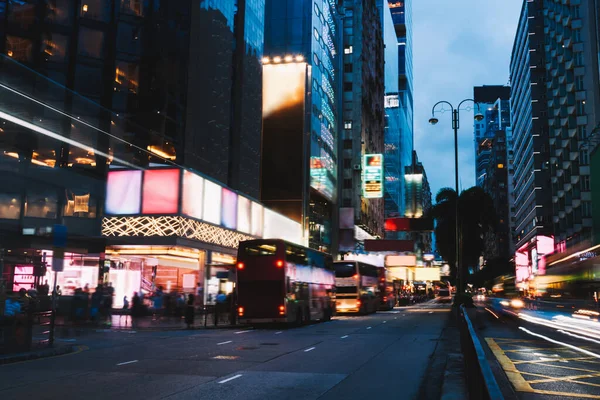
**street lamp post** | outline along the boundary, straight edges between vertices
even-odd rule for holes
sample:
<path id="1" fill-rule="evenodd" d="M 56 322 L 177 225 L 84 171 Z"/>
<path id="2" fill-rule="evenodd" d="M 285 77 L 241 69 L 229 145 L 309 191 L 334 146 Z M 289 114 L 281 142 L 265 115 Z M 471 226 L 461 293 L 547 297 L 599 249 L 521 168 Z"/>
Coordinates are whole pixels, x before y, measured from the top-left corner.
<path id="1" fill-rule="evenodd" d="M 478 111 L 474 116 L 476 121 L 480 121 L 484 119 L 484 115 L 480 113 L 479 106 L 473 99 L 465 99 L 460 102 L 456 108 L 449 101 L 438 101 L 432 108 L 432 116 L 429 120 L 430 124 L 434 125 L 438 123 L 439 119 L 435 117 L 436 107 L 441 104 L 446 104 L 450 107 L 452 114 L 452 126 L 454 133 L 455 168 L 455 189 L 456 193 L 455 208 L 455 264 L 457 276 L 457 294 L 464 292 L 464 286 L 462 281 L 462 277 L 459 258 L 460 249 L 459 236 L 459 206 L 458 202 L 459 192 L 458 152 L 458 140 L 459 118 L 459 112 L 463 103 L 470 101 L 474 103 L 477 107 Z M 465 109 L 466 112 L 471 109 Z M 444 112 L 443 108 L 440 112 Z"/>

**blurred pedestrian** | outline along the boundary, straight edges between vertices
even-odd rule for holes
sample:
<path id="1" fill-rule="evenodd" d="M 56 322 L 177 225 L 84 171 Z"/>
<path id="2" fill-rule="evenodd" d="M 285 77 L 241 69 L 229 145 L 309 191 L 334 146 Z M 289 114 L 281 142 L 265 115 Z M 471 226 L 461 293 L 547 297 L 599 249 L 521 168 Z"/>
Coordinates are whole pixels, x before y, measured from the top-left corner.
<path id="1" fill-rule="evenodd" d="M 101 286 L 97 286 L 94 292 L 91 296 L 90 313 L 90 319 L 95 322 L 97 321 L 98 315 L 99 312 L 102 305 L 102 288 Z"/>
<path id="2" fill-rule="evenodd" d="M 189 294 L 185 311 L 185 322 L 187 325 L 187 329 L 191 329 L 194 322 L 195 313 L 194 302 L 194 296 L 193 294 Z"/>

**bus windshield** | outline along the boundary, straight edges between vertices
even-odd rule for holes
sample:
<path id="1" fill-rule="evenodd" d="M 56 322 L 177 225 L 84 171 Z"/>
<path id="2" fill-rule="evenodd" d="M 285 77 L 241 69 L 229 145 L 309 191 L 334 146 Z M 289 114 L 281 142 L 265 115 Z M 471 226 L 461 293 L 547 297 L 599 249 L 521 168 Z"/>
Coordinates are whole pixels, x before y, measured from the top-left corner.
<path id="1" fill-rule="evenodd" d="M 334 263 L 335 269 L 335 273 L 337 278 L 348 278 L 352 277 L 357 274 L 356 264 L 352 263 L 345 264 L 341 263 Z"/>
<path id="2" fill-rule="evenodd" d="M 244 247 L 246 256 L 272 256 L 276 254 L 277 248 L 276 244 L 266 244 L 262 244 L 248 245 Z"/>

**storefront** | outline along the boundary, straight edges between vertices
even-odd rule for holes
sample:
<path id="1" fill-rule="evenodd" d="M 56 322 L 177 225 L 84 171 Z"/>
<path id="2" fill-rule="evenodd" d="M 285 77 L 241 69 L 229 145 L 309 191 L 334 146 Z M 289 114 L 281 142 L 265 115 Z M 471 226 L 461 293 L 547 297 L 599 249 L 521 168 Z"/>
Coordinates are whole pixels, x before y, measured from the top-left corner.
<path id="1" fill-rule="evenodd" d="M 205 304 L 214 302 L 218 292 L 231 293 L 235 286 L 235 265 L 238 245 L 240 241 L 262 238 L 280 238 L 294 243 L 306 244 L 301 225 L 264 207 L 259 203 L 190 171 L 170 168 L 144 170 L 117 170 L 109 172 L 107 181 L 106 212 L 102 225 L 102 235 L 108 239 L 106 255 L 108 269 L 107 278 L 115 288 L 115 307 L 119 307 L 123 300 L 123 296 L 132 296 L 134 292 L 151 293 L 161 286 L 164 292 L 190 293 L 200 294 Z"/>

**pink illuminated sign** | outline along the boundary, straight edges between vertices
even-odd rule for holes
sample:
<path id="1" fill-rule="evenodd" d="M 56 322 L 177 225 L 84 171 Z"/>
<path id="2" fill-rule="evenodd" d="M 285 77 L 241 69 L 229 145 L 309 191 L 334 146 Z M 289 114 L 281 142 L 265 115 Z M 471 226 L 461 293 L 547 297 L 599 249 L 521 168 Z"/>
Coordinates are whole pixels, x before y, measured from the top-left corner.
<path id="1" fill-rule="evenodd" d="M 132 170 L 124 171 L 109 171 L 107 179 L 107 192 L 105 206 L 106 214 L 118 215 L 139 214 L 140 208 L 142 171 Z"/>
<path id="2" fill-rule="evenodd" d="M 238 197 L 236 193 L 227 189 L 223 188 L 222 191 L 221 219 L 221 225 L 229 229 L 236 229 L 237 225 L 237 203 Z"/>
<path id="3" fill-rule="evenodd" d="M 144 173 L 143 193 L 142 214 L 176 214 L 178 211 L 180 169 L 162 169 L 160 170 L 149 170 Z"/>

